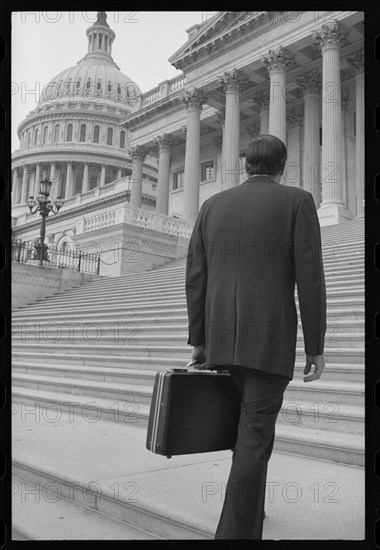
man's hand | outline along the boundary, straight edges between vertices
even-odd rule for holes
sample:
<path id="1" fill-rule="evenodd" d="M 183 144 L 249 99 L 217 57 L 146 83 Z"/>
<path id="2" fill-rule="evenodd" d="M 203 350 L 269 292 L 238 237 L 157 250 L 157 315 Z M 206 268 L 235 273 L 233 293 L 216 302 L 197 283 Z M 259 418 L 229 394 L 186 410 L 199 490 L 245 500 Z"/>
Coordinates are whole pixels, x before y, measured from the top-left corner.
<path id="1" fill-rule="evenodd" d="M 205 355 L 205 345 L 200 345 L 202 346 L 194 346 L 192 354 L 192 360 L 196 360 L 197 364 L 192 365 L 195 369 L 200 370 L 205 369 L 206 356 Z"/>
<path id="2" fill-rule="evenodd" d="M 306 355 L 306 363 L 304 371 L 304 375 L 308 375 L 310 371 L 313 364 L 315 365 L 314 373 L 310 375 L 303 378 L 304 382 L 310 382 L 318 379 L 321 377 L 323 369 L 325 366 L 324 354 L 312 356 Z"/>

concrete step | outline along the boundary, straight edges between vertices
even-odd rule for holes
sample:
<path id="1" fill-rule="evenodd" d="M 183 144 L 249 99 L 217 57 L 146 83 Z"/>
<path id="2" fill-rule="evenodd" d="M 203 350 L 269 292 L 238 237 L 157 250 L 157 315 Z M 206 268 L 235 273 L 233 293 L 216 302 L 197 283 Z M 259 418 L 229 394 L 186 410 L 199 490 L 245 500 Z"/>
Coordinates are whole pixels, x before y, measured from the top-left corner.
<path id="1" fill-rule="evenodd" d="M 14 372 L 12 376 L 12 384 L 22 387 L 45 391 L 63 392 L 75 395 L 85 395 L 91 397 L 102 397 L 108 399 L 127 399 L 129 403 L 150 404 L 152 392 L 151 386 L 137 384 L 136 382 L 129 384 L 122 381 L 103 381 L 63 377 L 41 376 L 34 374 L 26 374 Z M 318 380 L 311 383 L 306 383 L 302 380 L 294 379 L 289 383 L 286 393 L 288 400 L 297 402 L 301 400 L 320 403 L 323 398 L 323 405 L 331 404 L 335 409 L 342 405 L 364 406 L 364 385 L 360 383 Z"/>
<path id="2" fill-rule="evenodd" d="M 23 359 L 29 356 L 31 360 L 38 357 L 42 360 L 45 358 L 50 361 L 53 353 L 55 363 L 61 364 L 81 357 L 82 364 L 90 365 L 92 361 L 102 361 L 105 366 L 112 366 L 116 362 L 131 362 L 131 357 L 139 356 L 147 358 L 158 357 L 167 359 L 172 358 L 186 363 L 190 360 L 192 348 L 187 345 L 178 346 L 146 345 L 136 345 L 124 344 L 120 346 L 92 345 L 74 344 L 47 344 L 43 342 L 37 344 L 31 343 L 25 346 L 16 342 L 12 347 L 12 356 L 14 360 Z M 324 352 L 325 361 L 331 363 L 363 364 L 364 358 L 364 348 L 332 348 L 325 347 Z M 305 357 L 304 348 L 296 347 L 296 361 L 303 361 Z"/>
<path id="3" fill-rule="evenodd" d="M 19 369 L 13 369 L 12 382 L 15 387 L 57 392 L 91 397 L 100 397 L 108 400 L 127 399 L 130 406 L 150 405 L 156 371 L 146 371 L 142 373 L 136 370 L 97 368 L 76 369 L 72 368 L 59 369 L 55 367 L 50 369 L 26 369 L 21 373 Z M 296 379 L 291 381 L 285 393 L 281 421 L 305 426 L 326 429 L 349 431 L 353 433 L 363 433 L 364 411 L 364 385 L 359 383 L 320 380 L 313 383 L 305 383 L 301 380 Z"/>
<path id="4" fill-rule="evenodd" d="M 129 385 L 120 383 L 102 382 L 73 378 L 51 377 L 32 375 L 26 375 L 18 373 L 12 373 L 12 384 L 19 387 L 27 388 L 45 391 L 71 394 L 77 396 L 85 396 L 89 398 L 95 398 L 99 397 L 111 400 L 125 400 L 133 406 L 141 404 L 150 405 L 152 392 L 152 388 L 145 386 L 133 384 Z"/>
<path id="5" fill-rule="evenodd" d="M 56 490 L 60 485 L 55 477 L 48 482 L 45 476 L 43 484 L 31 483 L 23 479 L 12 477 L 12 540 L 19 540 L 156 540 L 162 540 L 162 538 L 146 530 L 138 528 L 122 520 L 100 513 L 92 507 L 86 507 L 73 500 L 71 494 L 67 493 L 67 499 Z M 24 476 L 27 480 L 30 476 Z"/>
<path id="6" fill-rule="evenodd" d="M 100 362 L 93 362 L 89 365 L 83 364 L 82 356 L 71 355 L 69 365 L 63 361 L 59 364 L 52 360 L 50 356 L 41 357 L 41 360 L 15 360 L 12 364 L 12 372 L 52 376 L 57 376 L 81 378 L 92 380 L 101 380 L 131 384 L 138 380 L 140 385 L 152 386 L 154 377 L 157 371 L 173 368 L 184 368 L 184 363 L 174 358 L 130 357 L 123 361 L 115 361 L 113 367 L 105 366 Z M 323 380 L 337 380 L 347 382 L 357 382 L 364 383 L 364 364 L 355 364 L 327 363 L 323 372 Z M 303 378 L 303 372 L 305 365 L 305 361 L 295 363 L 294 378 Z"/>
<path id="7" fill-rule="evenodd" d="M 44 391 L 25 388 L 14 387 L 12 412 L 15 418 L 20 418 L 23 423 L 29 420 L 39 424 L 54 424 L 59 425 L 68 415 L 74 425 L 78 420 L 90 424 L 105 421 L 128 428 L 143 428 L 145 434 L 149 412 L 149 405 L 131 402 L 127 398 L 118 400 L 97 398 L 92 400 L 87 396 L 72 395 L 64 393 Z M 278 451 L 335 462 L 364 466 L 364 436 L 360 434 L 326 430 L 319 427 L 303 427 L 279 422 L 276 426 L 276 437 L 274 449 Z M 132 463 L 136 464 L 136 456 Z M 16 470 L 13 475 L 18 475 Z"/>
<path id="8" fill-rule="evenodd" d="M 287 392 L 285 392 L 283 405 L 279 414 L 277 421 L 282 424 L 325 430 L 360 434 L 364 434 L 364 408 L 359 406 L 333 403 L 313 402 L 304 401 L 300 400 L 294 401 L 288 398 Z"/>
<path id="9" fill-rule="evenodd" d="M 65 307 L 76 307 L 82 304 L 86 305 L 91 297 L 91 305 L 116 302 L 118 300 L 125 302 L 136 301 L 140 298 L 145 299 L 154 299 L 166 297 L 170 299 L 176 297 L 185 297 L 185 281 L 173 281 L 164 287 L 156 288 L 148 288 L 141 286 L 137 289 L 113 289 L 107 292 L 104 290 L 95 297 L 93 291 L 74 295 L 58 294 L 46 300 L 33 304 L 33 310 L 37 310 L 54 307 L 62 305 Z M 326 287 L 328 293 L 337 290 L 362 289 L 364 282 L 364 274 L 360 277 L 342 280 L 338 278 L 331 277 L 331 279 L 326 281 Z"/>
<path id="10" fill-rule="evenodd" d="M 102 326 L 99 322 L 79 323 L 75 326 L 62 326 L 57 323 L 39 323 L 27 330 L 24 326 L 20 331 L 18 326 L 14 327 L 14 335 L 13 342 L 26 343 L 43 341 L 50 344 L 63 343 L 91 343 L 96 346 L 101 345 L 147 344 L 152 345 L 158 344 L 163 345 L 180 345 L 186 343 L 188 338 L 188 332 L 186 327 L 182 326 L 170 328 L 161 328 L 157 325 L 156 330 L 150 330 L 132 321 L 124 324 L 115 324 L 111 328 Z M 353 347 L 362 347 L 364 340 L 364 332 L 342 332 L 339 323 L 328 323 L 325 340 L 325 345 L 331 347 L 345 347 L 349 345 Z M 259 339 L 269 337 L 266 327 L 262 326 L 260 332 L 242 332 L 242 337 L 251 338 Z M 297 339 L 299 345 L 303 345 L 303 333 L 299 327 Z M 287 339 L 286 326 L 282 332 L 283 339 Z M 226 336 L 221 332 L 220 339 Z M 216 331 L 221 327 L 215 327 Z"/>
<path id="11" fill-rule="evenodd" d="M 163 318 L 161 323 L 154 325 L 132 321 L 121 323 L 117 322 L 109 323 L 89 321 L 90 322 L 66 323 L 46 322 L 12 323 L 12 342 L 24 343 L 41 341 L 83 343 L 90 341 L 107 343 L 138 343 L 142 341 L 149 341 L 163 343 L 183 343 L 188 338 L 187 323 L 165 324 Z M 336 322 L 332 321 L 327 324 L 325 343 L 332 346 L 343 345 L 349 340 L 354 347 L 361 345 L 364 340 L 364 330 L 363 321 L 354 321 L 354 323 L 346 324 L 342 321 Z M 298 340 L 301 344 L 303 340 L 302 326 L 298 325 Z"/>
<path id="12" fill-rule="evenodd" d="M 36 309 L 31 310 L 29 315 L 27 312 L 14 316 L 14 320 L 37 319 L 42 316 L 48 318 L 67 317 L 71 318 L 91 314 L 96 314 L 97 318 L 99 312 L 106 313 L 112 311 L 116 313 L 122 311 L 126 314 L 133 312 L 137 312 L 151 308 L 153 303 L 155 307 L 154 312 L 163 311 L 176 307 L 182 307 L 186 310 L 186 303 L 184 295 L 181 299 L 168 299 L 162 302 L 162 298 L 154 299 L 140 299 L 135 301 L 129 300 L 122 304 L 120 299 L 115 305 L 108 303 L 103 306 L 92 306 L 90 302 L 77 307 L 64 308 L 55 306 Z M 346 305 L 350 307 L 359 306 L 363 305 L 364 299 L 364 287 L 352 290 L 343 290 L 327 292 L 327 310 L 332 309 L 335 307 L 341 307 Z M 299 304 L 296 299 L 296 306 Z M 83 311 L 79 315 L 78 311 Z"/>
<path id="13" fill-rule="evenodd" d="M 105 312 L 97 314 L 96 318 L 98 322 L 113 322 L 125 323 L 132 319 L 136 322 L 141 322 L 144 320 L 154 320 L 161 319 L 167 322 L 175 318 L 184 318 L 187 324 L 188 317 L 186 305 L 182 301 L 180 306 L 158 311 L 155 309 L 151 310 L 144 308 L 140 311 L 130 308 L 126 311 L 110 313 Z M 327 305 L 328 322 L 339 322 L 341 319 L 346 320 L 364 320 L 364 313 L 363 300 L 356 300 L 356 304 L 352 304 L 350 300 L 337 300 L 332 305 L 330 300 Z M 85 322 L 93 322 L 93 314 L 72 314 L 65 312 L 58 316 L 51 317 L 45 319 L 45 315 L 39 315 L 37 316 L 29 315 L 25 313 L 17 315 L 12 314 L 12 318 L 15 326 L 21 327 L 24 323 L 47 322 L 70 322 L 74 319 L 79 319 Z M 338 307 L 340 303 L 342 307 Z"/>

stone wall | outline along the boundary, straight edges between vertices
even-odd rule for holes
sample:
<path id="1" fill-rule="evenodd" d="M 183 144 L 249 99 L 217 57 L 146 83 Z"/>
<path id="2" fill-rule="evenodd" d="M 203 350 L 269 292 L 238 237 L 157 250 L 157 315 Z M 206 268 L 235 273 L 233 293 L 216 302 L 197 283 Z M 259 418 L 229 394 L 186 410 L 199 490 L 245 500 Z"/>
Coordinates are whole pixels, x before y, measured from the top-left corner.
<path id="1" fill-rule="evenodd" d="M 61 269 L 22 263 L 12 262 L 12 310 L 32 303 L 57 293 L 65 291 L 100 277 L 96 275 Z"/>

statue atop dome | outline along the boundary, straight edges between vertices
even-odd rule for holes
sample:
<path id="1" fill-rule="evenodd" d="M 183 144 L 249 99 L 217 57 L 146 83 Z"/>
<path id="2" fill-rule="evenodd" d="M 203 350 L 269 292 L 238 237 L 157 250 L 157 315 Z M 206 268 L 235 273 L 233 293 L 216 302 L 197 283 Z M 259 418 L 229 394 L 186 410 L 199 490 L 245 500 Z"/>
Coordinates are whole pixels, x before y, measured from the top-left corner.
<path id="1" fill-rule="evenodd" d="M 106 20 L 107 19 L 107 15 L 105 11 L 99 11 L 97 14 L 97 19 L 96 24 L 104 25 L 105 26 L 109 27 L 109 26 Z"/>

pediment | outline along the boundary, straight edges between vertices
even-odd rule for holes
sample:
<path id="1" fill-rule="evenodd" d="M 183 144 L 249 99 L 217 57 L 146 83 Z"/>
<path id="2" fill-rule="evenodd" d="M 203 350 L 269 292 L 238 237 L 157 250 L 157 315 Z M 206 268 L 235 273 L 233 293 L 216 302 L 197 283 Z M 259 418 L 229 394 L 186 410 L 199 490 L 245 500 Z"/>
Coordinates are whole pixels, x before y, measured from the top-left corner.
<path id="1" fill-rule="evenodd" d="M 226 12 L 219 12 L 201 25 L 196 33 L 178 50 L 169 59 L 170 64 L 177 68 L 181 61 L 204 48 L 210 46 L 223 39 L 239 27 L 250 24 L 249 22 L 261 15 L 264 15 L 268 12 L 246 11 L 228 11 Z"/>

